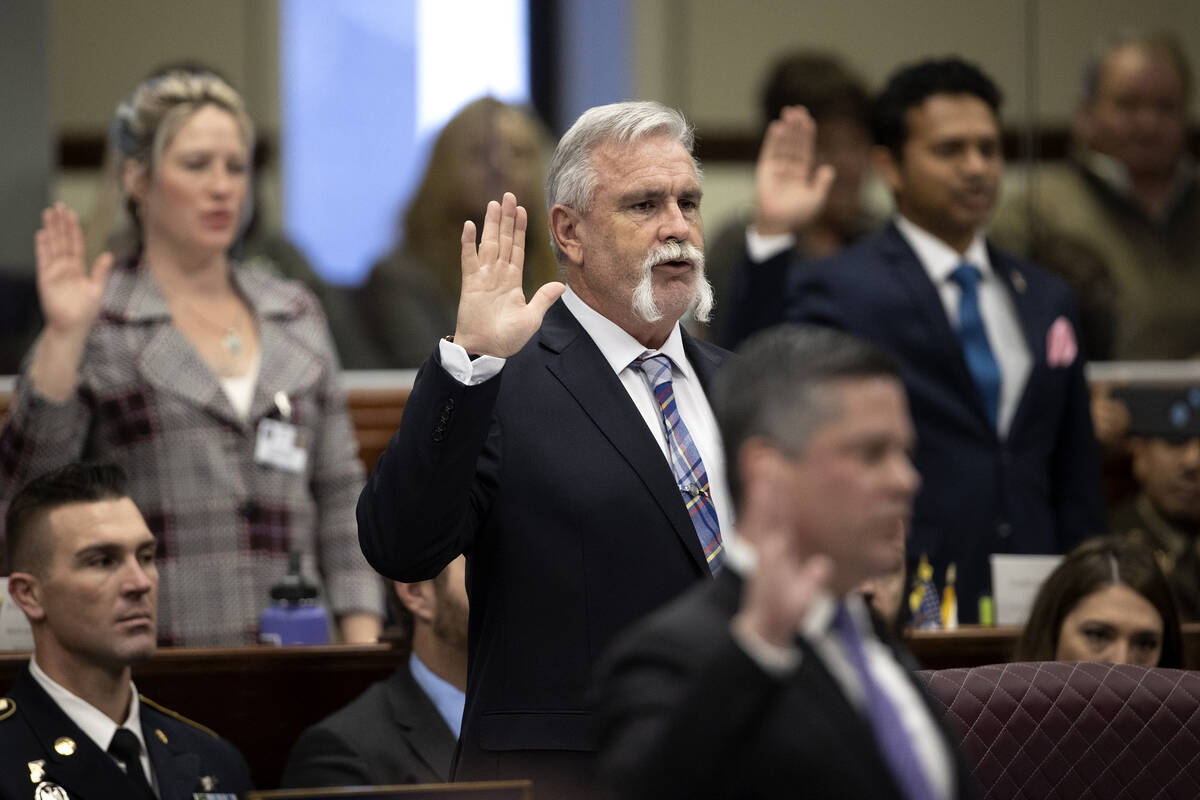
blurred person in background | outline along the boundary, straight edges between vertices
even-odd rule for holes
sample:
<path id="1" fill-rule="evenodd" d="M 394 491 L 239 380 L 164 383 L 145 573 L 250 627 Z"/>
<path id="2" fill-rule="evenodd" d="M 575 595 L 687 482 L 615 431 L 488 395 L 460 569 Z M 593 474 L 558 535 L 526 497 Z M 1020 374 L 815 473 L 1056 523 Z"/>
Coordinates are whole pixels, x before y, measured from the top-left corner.
<path id="1" fill-rule="evenodd" d="M 1089 540 L 1071 552 L 1041 585 L 1014 654 L 1016 661 L 1096 661 L 1176 668 L 1183 668 L 1183 647 L 1179 616 L 1173 595 L 1151 549 L 1127 538 L 1110 536 Z"/>
<path id="2" fill-rule="evenodd" d="M 1200 621 L 1200 411 L 1189 401 L 1197 394 L 1195 389 L 1151 389 L 1138 391 L 1123 390 L 1118 395 L 1129 410 L 1131 466 L 1138 493 L 1111 513 L 1111 533 L 1126 535 L 1152 549 L 1175 594 L 1183 620 Z"/>
<path id="3" fill-rule="evenodd" d="M 1115 289 L 1115 320 L 1110 357 L 1118 360 L 1187 358 L 1200 354 L 1200 317 L 1195 300 L 1200 287 L 1200 175 L 1187 147 L 1192 76 L 1184 46 L 1173 34 L 1126 31 L 1109 36 L 1085 67 L 1074 127 L 1075 150 L 1067 163 L 1040 168 L 1030 178 L 1028 190 L 1010 195 L 994 222 L 993 236 L 1004 245 L 1026 253 L 1045 235 L 1085 243 L 1104 258 Z"/>
<path id="4" fill-rule="evenodd" d="M 864 81 L 835 54 L 805 50 L 784 55 L 774 64 L 762 93 L 763 143 L 756 167 L 754 213 L 749 219 L 737 219 L 714 233 L 708 247 L 708 267 L 715 294 L 714 335 L 723 346 L 732 348 L 756 331 L 784 320 L 784 280 L 792 263 L 828 257 L 882 224 L 863 207 L 863 183 L 870 171 L 869 95 Z M 814 122 L 816 127 L 816 162 L 833 167 L 834 175 L 823 205 L 817 209 L 802 201 L 809 196 L 788 191 L 796 168 L 789 156 L 792 151 L 779 129 Z M 797 124 L 798 109 L 787 113 L 794 121 L 784 124 L 785 108 L 803 107 L 811 119 Z"/>
<path id="5" fill-rule="evenodd" d="M 546 128 L 531 112 L 486 96 L 468 104 L 448 122 L 436 139 L 426 172 L 401 221 L 397 246 L 375 265 L 358 295 L 364 325 L 377 362 L 363 366 L 379 368 L 416 368 L 427 358 L 429 342 L 454 332 L 461 278 L 459 235 L 463 219 L 475 220 L 477 230 L 483 230 L 481 212 L 489 200 L 509 191 L 524 199 L 542 194 L 551 142 Z M 534 202 L 528 209 L 531 236 L 527 238 L 523 287 L 526 295 L 559 276 L 546 231 L 546 210 Z"/>
<path id="6" fill-rule="evenodd" d="M 457 556 L 435 579 L 412 583 L 394 582 L 388 604 L 399 630 L 399 637 L 411 646 L 409 657 L 387 680 L 378 682 L 345 707 L 303 732 L 293 747 L 280 784 L 284 787 L 391 785 L 447 781 L 462 718 L 467 674 L 468 603 L 465 585 L 465 556 Z"/>
<path id="7" fill-rule="evenodd" d="M 9 418 L 0 436 L 0 491 L 5 500 L 25 480 L 73 461 L 102 457 L 120 464 L 130 476 L 130 492 L 158 541 L 162 588 L 158 631 L 161 644 L 221 646 L 256 642 L 258 617 L 269 602 L 269 588 L 285 574 L 289 551 L 298 550 L 304 575 L 320 586 L 346 641 L 374 641 L 379 631 L 383 600 L 380 583 L 355 546 L 354 502 L 364 480 L 328 328 L 316 298 L 299 284 L 239 268 L 227 255 L 244 219 L 253 141 L 253 127 L 238 94 L 215 75 L 180 71 L 147 80 L 118 108 L 112 131 L 122 157 L 118 173 L 137 244 L 130 259 L 102 253 L 88 270 L 81 227 L 75 214 L 60 204 L 46 210 L 36 240 L 38 292 L 45 325 L 21 373 Z"/>

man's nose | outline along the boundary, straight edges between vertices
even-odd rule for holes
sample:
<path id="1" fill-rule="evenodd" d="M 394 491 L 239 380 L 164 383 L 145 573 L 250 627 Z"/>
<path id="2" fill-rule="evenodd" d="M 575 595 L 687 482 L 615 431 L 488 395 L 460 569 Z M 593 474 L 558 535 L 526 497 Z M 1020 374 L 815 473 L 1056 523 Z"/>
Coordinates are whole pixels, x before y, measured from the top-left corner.
<path id="1" fill-rule="evenodd" d="M 660 226 L 659 238 L 663 241 L 671 240 L 686 241 L 690 236 L 691 228 L 683 211 L 677 203 L 671 202 L 664 207 L 663 216 Z"/>

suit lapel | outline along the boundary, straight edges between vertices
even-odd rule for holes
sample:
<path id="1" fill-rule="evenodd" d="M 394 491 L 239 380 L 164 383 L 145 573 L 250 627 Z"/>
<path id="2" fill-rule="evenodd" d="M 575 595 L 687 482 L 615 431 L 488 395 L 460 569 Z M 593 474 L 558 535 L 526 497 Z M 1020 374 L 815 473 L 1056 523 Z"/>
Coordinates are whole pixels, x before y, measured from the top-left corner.
<path id="1" fill-rule="evenodd" d="M 1037 407 L 1032 398 L 1037 386 L 1044 385 L 1042 372 L 1046 369 L 1045 334 L 1044 324 L 1039 318 L 1036 300 L 1028 290 L 1028 281 L 1015 262 L 989 246 L 989 254 L 993 264 L 1012 300 L 1031 358 L 1030 369 L 1009 429 L 1009 437 L 1016 430 L 1031 407 Z"/>
<path id="2" fill-rule="evenodd" d="M 547 369 L 551 372 L 639 477 L 667 518 L 701 574 L 709 572 L 695 529 L 683 504 L 671 470 L 624 387 L 593 341 L 560 299 L 546 314 L 539 334 L 541 345 L 553 353 L 547 361 Z M 706 363 L 704 369 L 711 374 L 711 363 Z"/>
<path id="3" fill-rule="evenodd" d="M 896 276 L 921 320 L 928 330 L 927 342 L 935 350 L 940 362 L 948 367 L 948 376 L 955 390 L 968 399 L 970 405 L 977 410 L 980 421 L 989 427 L 978 390 L 968 370 L 958 334 L 951 325 L 937 288 L 914 252 L 893 223 L 888 229 L 883 239 L 883 253 L 891 265 L 890 273 Z"/>
<path id="4" fill-rule="evenodd" d="M 404 730 L 406 740 L 413 751 L 431 772 L 445 782 L 449 777 L 449 769 L 456 743 L 453 734 L 437 709 L 413 678 L 406 665 L 396 670 L 386 684 L 387 697 L 391 712 L 389 718 L 393 720 Z M 407 736 L 414 730 L 424 732 L 419 736 Z M 444 735 L 428 735 L 435 731 L 444 732 Z"/>
<path id="5" fill-rule="evenodd" d="M 111 757 L 77 727 L 74 723 L 40 687 L 26 669 L 17 679 L 11 694 L 34 736 L 39 740 L 44 757 L 42 780 L 57 784 L 66 789 L 70 797 L 86 800 L 100 800 L 133 794 L 133 786 Z M 65 738 L 73 742 L 74 747 L 65 754 L 55 750 L 55 743 Z M 128 787 L 128 792 L 122 792 L 120 787 Z M 20 769 L 25 769 L 25 764 L 19 764 Z M 31 782 L 31 790 L 36 786 Z"/>
<path id="6" fill-rule="evenodd" d="M 233 271 L 233 278 L 243 297 L 253 307 L 260 339 L 261 366 L 249 414 L 249 420 L 256 420 L 276 411 L 276 396 L 281 391 L 290 398 L 303 394 L 320 378 L 326 365 L 307 344 L 296 340 L 289 328 L 301 314 L 304 298 L 294 287 L 267 281 L 261 274 L 238 268 Z"/>
<path id="7" fill-rule="evenodd" d="M 198 755 L 178 749 L 168 736 L 149 715 L 147 707 L 144 702 L 140 708 L 140 713 L 143 735 L 155 774 L 161 800 L 186 800 L 196 791 L 203 788 L 200 784 L 200 773 L 201 763 Z M 220 786 L 210 787 L 220 791 Z"/>

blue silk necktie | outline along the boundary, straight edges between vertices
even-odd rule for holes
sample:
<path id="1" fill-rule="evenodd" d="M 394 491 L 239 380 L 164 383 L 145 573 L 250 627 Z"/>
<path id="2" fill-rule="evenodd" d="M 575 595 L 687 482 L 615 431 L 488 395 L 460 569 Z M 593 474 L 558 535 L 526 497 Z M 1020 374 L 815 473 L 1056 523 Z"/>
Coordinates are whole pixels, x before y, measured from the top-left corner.
<path id="1" fill-rule="evenodd" d="M 987 417 L 993 428 L 997 429 L 1001 382 L 1000 369 L 988 340 L 979 304 L 977 287 L 981 277 L 980 271 L 972 264 L 962 263 L 949 276 L 961 289 L 959 308 L 959 334 L 963 353 L 969 371 L 979 391 Z"/>
<path id="2" fill-rule="evenodd" d="M 723 562 L 724 554 L 717 515 L 711 495 L 709 480 L 697 448 L 677 409 L 671 376 L 671 359 L 663 354 L 633 360 L 633 364 L 642 373 L 656 398 L 667 442 L 670 465 L 697 534 L 710 572 L 715 575 Z"/>

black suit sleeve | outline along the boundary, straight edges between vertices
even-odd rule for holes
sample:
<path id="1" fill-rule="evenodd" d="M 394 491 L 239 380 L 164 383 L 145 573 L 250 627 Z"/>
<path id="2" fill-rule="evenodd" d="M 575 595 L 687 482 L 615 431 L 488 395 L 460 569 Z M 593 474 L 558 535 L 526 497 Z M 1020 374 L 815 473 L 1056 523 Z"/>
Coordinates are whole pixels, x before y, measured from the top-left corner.
<path id="1" fill-rule="evenodd" d="M 735 642 L 725 626 L 696 625 L 697 620 L 680 616 L 649 627 L 643 626 L 616 648 L 599 668 L 596 694 L 601 776 L 622 798 L 653 800 L 668 798 L 722 798 L 736 795 L 740 781 L 738 750 L 765 716 L 765 710 L 782 691 L 783 683 L 763 671 Z"/>
<path id="2" fill-rule="evenodd" d="M 371 566 L 393 580 L 414 581 L 432 579 L 455 557 L 471 548 L 476 528 L 489 506 L 493 484 L 488 467 L 498 458 L 499 433 L 491 430 L 492 413 L 504 374 L 498 375 L 474 387 L 464 386 L 443 370 L 436 350 L 419 371 L 399 426 L 365 485 L 357 506 L 360 545 Z M 487 457 L 480 459 L 490 440 Z"/>
<path id="3" fill-rule="evenodd" d="M 367 786 L 373 783 L 368 765 L 359 753 L 337 734 L 320 726 L 313 726 L 303 732 L 292 749 L 281 780 L 281 788 L 298 788 L 344 786 Z"/>
<path id="4" fill-rule="evenodd" d="M 727 307 L 724 311 L 725 324 L 722 329 L 721 345 L 732 350 L 744 340 L 758 331 L 785 321 L 787 306 L 786 284 L 795 258 L 795 251 L 790 248 L 762 262 L 756 262 L 751 259 L 745 244 L 744 235 L 741 247 L 742 260 L 731 281 Z"/>

